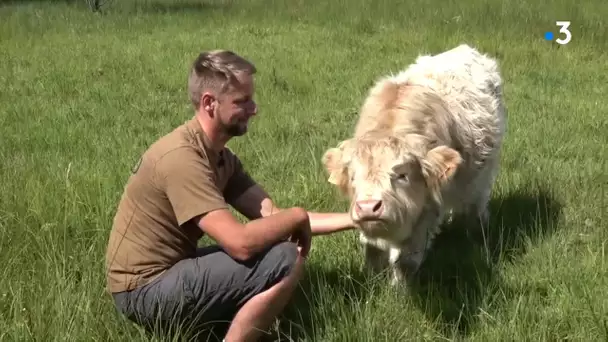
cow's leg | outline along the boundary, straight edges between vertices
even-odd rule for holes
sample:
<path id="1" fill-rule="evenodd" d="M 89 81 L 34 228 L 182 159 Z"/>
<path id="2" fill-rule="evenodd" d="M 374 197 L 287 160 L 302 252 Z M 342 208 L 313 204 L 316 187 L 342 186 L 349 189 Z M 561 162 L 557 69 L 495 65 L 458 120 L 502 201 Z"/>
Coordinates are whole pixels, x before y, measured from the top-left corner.
<path id="1" fill-rule="evenodd" d="M 401 284 L 405 284 L 411 282 L 418 271 L 422 263 L 423 263 L 426 252 L 426 250 L 416 251 L 412 251 L 405 249 L 400 252 L 398 259 L 392 264 L 393 276 L 391 280 L 391 285 L 394 286 Z"/>
<path id="2" fill-rule="evenodd" d="M 466 215 L 464 221 L 468 230 L 473 231 L 485 230 L 489 221 L 489 207 L 488 202 L 485 198 L 481 198 L 470 205 Z M 479 197 L 484 197 L 489 196 L 484 194 Z"/>
<path id="3" fill-rule="evenodd" d="M 381 273 L 389 268 L 389 252 L 381 249 L 378 247 L 370 243 L 363 243 L 364 248 L 365 268 L 368 274 L 373 276 L 377 275 Z"/>
<path id="4" fill-rule="evenodd" d="M 479 180 L 476 184 L 477 197 L 473 201 L 470 206 L 468 214 L 467 226 L 476 230 L 480 229 L 484 231 L 486 230 L 489 224 L 490 217 L 489 206 L 492 190 L 498 171 L 498 165 L 496 160 L 489 160 L 487 165 L 483 171 Z"/>
<path id="5" fill-rule="evenodd" d="M 443 216 L 439 215 L 437 216 L 431 211 L 427 211 L 421 219 L 413 231 L 414 233 L 403 245 L 400 249 L 391 249 L 390 259 L 393 270 L 393 278 L 391 284 L 394 285 L 401 283 L 407 283 L 413 280 L 414 277 L 420 268 L 426 257 L 427 252 L 431 247 L 434 238 L 439 231 Z"/>
<path id="6" fill-rule="evenodd" d="M 497 177 L 498 171 L 498 161 L 494 160 L 489 167 L 488 171 L 489 175 L 486 182 L 482 185 L 481 189 L 483 189 L 479 198 L 477 202 L 476 211 L 478 219 L 482 229 L 486 229 L 489 224 L 490 217 L 489 206 L 492 192 L 495 181 Z"/>

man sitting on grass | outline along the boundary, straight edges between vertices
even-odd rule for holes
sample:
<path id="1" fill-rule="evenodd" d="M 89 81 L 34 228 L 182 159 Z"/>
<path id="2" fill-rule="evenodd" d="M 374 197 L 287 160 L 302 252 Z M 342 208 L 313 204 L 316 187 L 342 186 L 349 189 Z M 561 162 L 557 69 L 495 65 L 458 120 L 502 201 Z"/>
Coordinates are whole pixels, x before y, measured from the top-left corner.
<path id="1" fill-rule="evenodd" d="M 310 213 L 301 208 L 278 209 L 267 194 L 244 170 L 239 159 L 224 145 L 233 137 L 246 134 L 249 120 L 258 112 L 253 98 L 255 66 L 243 58 L 229 51 L 202 52 L 193 63 L 188 82 L 189 94 L 196 113 L 192 119 L 158 140 L 145 152 L 129 178 L 115 216 L 106 255 L 107 283 L 118 310 L 130 319 L 148 328 L 171 327 L 178 330 L 201 329 L 201 325 L 222 321 L 230 322 L 225 337 L 226 341 L 254 341 L 260 338 L 288 302 L 302 275 L 304 261 L 310 249 L 312 235 L 327 234 L 352 228 L 352 221 L 347 213 Z M 197 249 L 197 242 L 205 233 L 219 244 Z M 251 220 L 245 224 L 240 223 L 229 210 L 228 204 Z"/>

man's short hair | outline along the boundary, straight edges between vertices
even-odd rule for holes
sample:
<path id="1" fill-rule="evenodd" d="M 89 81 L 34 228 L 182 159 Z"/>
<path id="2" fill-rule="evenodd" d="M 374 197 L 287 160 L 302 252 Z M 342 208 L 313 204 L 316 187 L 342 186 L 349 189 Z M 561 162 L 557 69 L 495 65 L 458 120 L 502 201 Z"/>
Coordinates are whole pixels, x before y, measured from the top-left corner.
<path id="1" fill-rule="evenodd" d="M 238 74 L 245 73 L 252 75 L 256 73 L 256 67 L 251 62 L 231 51 L 227 50 L 214 50 L 201 52 L 192 65 L 189 76 L 188 85 L 188 90 L 190 98 L 195 110 L 199 110 L 202 93 L 207 89 L 212 89 L 221 93 L 233 82 Z"/>

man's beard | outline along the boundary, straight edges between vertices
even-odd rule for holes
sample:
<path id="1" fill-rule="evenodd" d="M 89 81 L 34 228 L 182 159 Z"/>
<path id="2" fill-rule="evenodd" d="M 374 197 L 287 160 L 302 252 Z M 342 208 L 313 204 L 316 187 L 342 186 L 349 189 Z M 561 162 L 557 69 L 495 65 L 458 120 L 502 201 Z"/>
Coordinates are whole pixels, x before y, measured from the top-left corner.
<path id="1" fill-rule="evenodd" d="M 231 137 L 235 137 L 244 135 L 247 131 L 247 123 L 241 123 L 243 122 L 238 122 L 230 123 L 224 123 L 223 121 L 221 127 L 224 134 Z"/>

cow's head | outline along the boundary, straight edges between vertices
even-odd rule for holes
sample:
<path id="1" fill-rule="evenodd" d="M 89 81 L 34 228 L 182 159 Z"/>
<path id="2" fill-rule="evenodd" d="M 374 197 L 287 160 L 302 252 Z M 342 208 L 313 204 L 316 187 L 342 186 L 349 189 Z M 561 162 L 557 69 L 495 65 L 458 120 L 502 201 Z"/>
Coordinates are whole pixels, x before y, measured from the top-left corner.
<path id="1" fill-rule="evenodd" d="M 429 145 L 429 141 L 422 136 L 411 134 L 398 138 L 394 134 L 378 131 L 363 136 L 342 141 L 337 147 L 328 149 L 323 156 L 322 160 L 329 175 L 328 181 L 338 187 L 350 200 L 350 214 L 355 224 L 369 236 L 401 238 L 405 238 L 409 233 L 413 224 L 419 216 L 425 204 L 430 200 L 441 201 L 440 191 L 453 176 L 462 159 L 458 152 L 446 146 L 437 146 Z"/>

